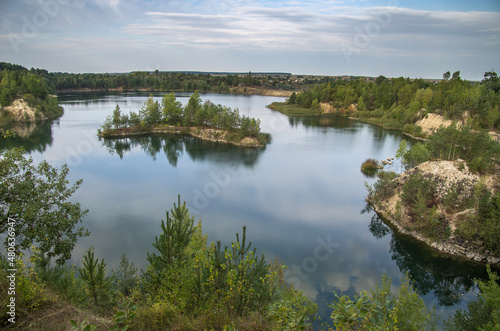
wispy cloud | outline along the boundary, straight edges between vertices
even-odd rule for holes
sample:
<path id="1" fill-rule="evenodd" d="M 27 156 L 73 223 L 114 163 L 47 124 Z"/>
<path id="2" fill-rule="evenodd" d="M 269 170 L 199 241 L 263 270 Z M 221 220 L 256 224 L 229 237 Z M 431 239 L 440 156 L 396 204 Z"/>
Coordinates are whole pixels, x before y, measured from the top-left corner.
<path id="1" fill-rule="evenodd" d="M 223 48 L 228 47 L 290 50 L 331 51 L 340 48 L 341 44 L 354 45 L 357 38 L 369 37 L 373 43 L 365 51 L 383 51 L 387 49 L 398 50 L 400 54 L 410 53 L 426 45 L 430 45 L 437 49 L 444 46 L 458 49 L 464 46 L 484 47 L 491 43 L 482 32 L 498 30 L 498 14 L 486 12 L 436 12 L 390 7 L 375 7 L 369 8 L 337 7 L 334 14 L 320 14 L 300 8 L 240 7 L 221 15 L 205 14 L 184 14 L 164 12 L 149 12 L 145 15 L 151 19 L 144 23 L 127 25 L 123 30 L 131 35 L 155 36 L 160 42 L 180 44 L 195 47 Z"/>

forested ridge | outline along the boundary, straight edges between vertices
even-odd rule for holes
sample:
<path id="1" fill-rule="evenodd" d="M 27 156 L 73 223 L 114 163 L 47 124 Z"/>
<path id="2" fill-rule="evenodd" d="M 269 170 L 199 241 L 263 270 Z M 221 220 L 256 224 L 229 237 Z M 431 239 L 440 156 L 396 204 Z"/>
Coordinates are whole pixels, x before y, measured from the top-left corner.
<path id="1" fill-rule="evenodd" d="M 217 75 L 206 73 L 174 72 L 162 71 L 136 71 L 128 73 L 72 73 L 50 72 L 44 69 L 26 68 L 22 66 L 13 64 L 0 62 L 0 71 L 4 70 L 20 72 L 29 72 L 43 78 L 48 88 L 52 91 L 64 92 L 66 90 L 119 90 L 135 90 L 166 91 L 193 91 L 198 90 L 202 92 L 230 93 L 232 87 L 242 86 L 289 90 L 296 89 L 302 84 L 292 84 L 286 74 L 254 75 L 250 72 L 246 74 L 225 74 Z"/>
<path id="2" fill-rule="evenodd" d="M 496 72 L 492 70 L 485 73 L 482 83 L 474 82 L 461 79 L 459 70 L 453 73 L 447 72 L 443 75 L 443 79 L 437 84 L 424 79 L 397 78 L 389 79 L 381 75 L 374 81 L 367 81 L 362 79 L 340 80 L 315 85 L 309 90 L 294 94 L 289 99 L 287 104 L 309 109 L 311 114 L 320 114 L 320 103 L 328 103 L 334 110 L 336 114 L 342 115 L 346 114 L 363 119 L 370 118 L 385 126 L 402 129 L 412 134 L 417 129 L 411 126 L 428 113 L 434 113 L 442 115 L 448 119 L 461 121 L 465 119 L 469 120 L 473 128 L 478 129 L 498 130 L 500 126 L 500 81 Z M 356 111 L 349 109 L 349 105 L 355 105 Z"/>

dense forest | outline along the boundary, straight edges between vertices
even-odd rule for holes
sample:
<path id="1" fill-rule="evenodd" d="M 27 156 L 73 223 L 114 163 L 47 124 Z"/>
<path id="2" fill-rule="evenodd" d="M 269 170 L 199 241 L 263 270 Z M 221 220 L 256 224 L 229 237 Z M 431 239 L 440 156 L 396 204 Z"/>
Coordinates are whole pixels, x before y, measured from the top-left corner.
<path id="1" fill-rule="evenodd" d="M 448 72 L 443 75 L 443 80 L 437 83 L 421 79 L 399 78 L 389 79 L 381 75 L 374 81 L 366 81 L 362 79 L 341 80 L 315 85 L 309 90 L 294 94 L 288 99 L 288 104 L 310 109 L 314 112 L 319 110 L 320 103 L 328 103 L 335 109 L 337 114 L 347 114 L 360 118 L 370 118 L 387 127 L 398 128 L 410 133 L 418 133 L 418 129 L 413 127 L 414 122 L 431 112 L 442 115 L 446 118 L 460 121 L 469 119 L 473 128 L 480 128 L 492 130 L 500 128 L 500 80 L 493 70 L 485 73 L 482 83 L 471 82 L 461 79 L 459 70 L 453 73 Z M 356 107 L 356 113 L 347 108 L 353 103 Z"/>
<path id="2" fill-rule="evenodd" d="M 173 91 L 193 91 L 198 90 L 202 92 L 231 93 L 230 88 L 239 86 L 258 87 L 289 90 L 298 88 L 304 84 L 291 83 L 286 74 L 276 75 L 271 74 L 266 76 L 261 74 L 254 75 L 250 72 L 244 75 L 239 74 L 214 75 L 206 73 L 175 72 L 145 71 L 137 71 L 129 73 L 86 73 L 82 74 L 50 72 L 44 69 L 37 69 L 33 68 L 29 70 L 23 66 L 0 62 L 0 71 L 28 72 L 43 78 L 47 86 L 52 92 L 78 89 L 107 90 L 119 89 L 128 90 Z M 308 85 L 318 81 L 307 81 Z"/>
<path id="3" fill-rule="evenodd" d="M 237 75 L 217 76 L 206 74 L 174 73 L 154 71 L 156 72 L 134 72 L 127 74 L 65 74 L 54 73 L 49 76 L 50 81 L 57 90 L 89 88 L 90 89 L 108 89 L 121 88 L 126 90 L 139 89 L 148 89 L 164 91 L 191 91 L 198 90 L 204 92 L 209 92 L 230 93 L 229 87 L 242 85 L 247 86 L 262 86 L 268 82 L 264 83 L 261 79 L 248 75 L 241 77 Z"/>
<path id="4" fill-rule="evenodd" d="M 54 117 L 62 115 L 63 109 L 58 104 L 57 97 L 53 95 L 54 91 L 49 85 L 44 77 L 40 75 L 37 71 L 29 71 L 22 66 L 0 63 L 0 106 L 2 111 L 1 115 L 3 121 L 9 120 L 9 114 L 3 111 L 3 107 L 9 106 L 17 99 L 22 99 L 27 102 L 29 106 L 34 108 L 36 112 L 42 114 L 46 117 Z"/>

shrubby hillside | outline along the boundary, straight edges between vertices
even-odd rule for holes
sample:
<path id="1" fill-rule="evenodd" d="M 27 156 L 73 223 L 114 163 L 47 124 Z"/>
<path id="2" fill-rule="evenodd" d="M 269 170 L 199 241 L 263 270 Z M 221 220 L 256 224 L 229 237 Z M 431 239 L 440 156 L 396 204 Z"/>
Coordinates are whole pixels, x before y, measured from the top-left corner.
<path id="1" fill-rule="evenodd" d="M 0 63 L 0 106 L 2 121 L 29 121 L 54 117 L 62 115 L 63 109 L 58 104 L 57 98 L 54 94 L 54 90 L 50 88 L 45 78 L 40 74 L 40 70 L 33 69 L 29 70 L 19 65 L 13 65 L 6 63 Z"/>
<path id="2" fill-rule="evenodd" d="M 321 113 L 320 104 L 328 104 L 334 114 L 346 114 L 363 119 L 369 119 L 373 122 L 389 127 L 402 129 L 407 132 L 417 134 L 421 133 L 418 128 L 413 126 L 415 122 L 429 113 L 439 114 L 450 120 L 467 121 L 473 128 L 478 129 L 498 130 L 500 126 L 500 81 L 496 72 L 492 71 L 484 73 L 484 78 L 481 83 L 461 80 L 459 70 L 451 75 L 448 71 L 443 76 L 443 80 L 437 83 L 422 79 L 398 78 L 388 79 L 381 75 L 374 81 L 367 81 L 363 79 L 354 79 L 349 81 L 341 80 L 315 85 L 310 90 L 292 95 L 288 101 L 288 105 L 309 109 L 314 113 Z"/>

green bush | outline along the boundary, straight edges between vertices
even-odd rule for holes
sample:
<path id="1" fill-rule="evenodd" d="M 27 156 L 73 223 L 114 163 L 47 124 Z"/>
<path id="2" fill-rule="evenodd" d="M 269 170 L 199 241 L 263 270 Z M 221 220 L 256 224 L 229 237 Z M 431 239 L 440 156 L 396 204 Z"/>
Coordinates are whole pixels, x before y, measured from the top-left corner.
<path id="1" fill-rule="evenodd" d="M 409 123 L 406 123 L 403 127 L 403 132 L 411 134 L 412 132 L 413 134 L 413 124 Z"/>
<path id="2" fill-rule="evenodd" d="M 373 159 L 367 159 L 362 163 L 361 168 L 361 172 L 366 175 L 369 176 L 374 176 L 379 169 L 380 167 L 378 161 L 377 161 Z"/>
<path id="3" fill-rule="evenodd" d="M 95 309 L 109 309 L 113 304 L 113 297 L 117 295 L 112 287 L 114 282 L 113 278 L 107 276 L 106 265 L 103 258 L 99 263 L 99 259 L 96 259 L 94 254 L 93 247 L 90 247 L 83 256 L 82 265 L 79 269 L 79 275 L 85 286 L 85 292 Z"/>
<path id="4" fill-rule="evenodd" d="M 378 172 L 378 179 L 373 185 L 373 198 L 378 201 L 378 200 L 385 199 L 392 195 L 394 192 L 395 187 L 396 189 L 396 185 L 393 180 L 398 175 L 394 172 L 390 171 L 382 171 L 384 170 Z"/>
<path id="5" fill-rule="evenodd" d="M 467 308 L 466 312 L 461 309 L 457 310 L 454 315 L 444 322 L 445 330 L 455 331 L 456 330 L 476 330 L 480 331 L 493 330 L 499 330 L 500 322 L 500 287 L 498 281 L 499 279 L 496 273 L 491 272 L 491 268 L 487 264 L 487 270 L 489 277 L 489 281 L 487 282 L 476 280 L 476 284 L 480 287 L 480 291 L 476 299 L 471 301 L 467 304 Z"/>
<path id="6" fill-rule="evenodd" d="M 391 293 L 391 280 L 384 274 L 382 277 L 382 286 L 378 285 L 368 293 L 367 291 L 355 294 L 353 299 L 346 295 L 340 296 L 334 292 L 336 298 L 333 303 L 328 305 L 333 309 L 331 316 L 336 328 L 340 330 L 413 330 L 417 331 L 424 330 L 435 330 L 436 324 L 435 311 L 429 311 L 426 306 L 422 298 L 420 298 L 411 285 L 408 276 L 403 279 L 401 285 L 396 294 Z"/>
<path id="7" fill-rule="evenodd" d="M 22 253 L 18 253 L 16 261 L 15 284 L 15 306 L 15 321 L 19 321 L 19 319 L 33 312 L 40 310 L 53 302 L 53 298 L 49 296 L 44 286 L 40 281 L 34 269 Z M 9 261 L 6 256 L 0 255 L 0 304 L 5 308 L 10 302 L 10 298 L 13 296 L 9 289 L 10 285 L 10 278 L 6 278 L 12 274 L 7 270 L 12 268 Z M 0 321 L 6 321 L 13 316 L 7 315 L 7 307 L 0 312 Z"/>
<path id="8" fill-rule="evenodd" d="M 408 216 L 410 216 L 413 222 L 411 229 L 420 231 L 425 236 L 431 239 L 437 240 L 441 240 L 446 238 L 450 235 L 450 231 L 447 220 L 441 216 L 437 209 L 437 205 L 439 201 L 436 191 L 435 183 L 430 179 L 424 177 L 421 173 L 417 172 L 410 175 L 406 182 L 402 186 L 401 198 L 403 203 L 408 211 Z"/>
<path id="9" fill-rule="evenodd" d="M 429 208 L 436 205 L 437 201 L 436 189 L 433 181 L 424 177 L 419 171 L 415 173 L 411 174 L 403 185 L 402 188 L 401 196 L 403 204 L 410 209 L 414 208 L 419 199 L 424 201 L 424 205 Z"/>
<path id="10" fill-rule="evenodd" d="M 84 286 L 83 281 L 77 276 L 78 272 L 75 266 L 57 265 L 51 266 L 50 258 L 46 257 L 44 253 L 33 256 L 34 267 L 35 265 L 35 271 L 39 279 L 51 289 L 60 295 L 65 300 L 74 304 L 79 305 L 83 304 L 86 300 L 86 296 L 82 289 Z"/>
<path id="11" fill-rule="evenodd" d="M 407 168 L 412 168 L 420 164 L 430 160 L 430 154 L 428 150 L 423 143 L 416 143 L 403 155 L 402 160 L 403 165 Z"/>

